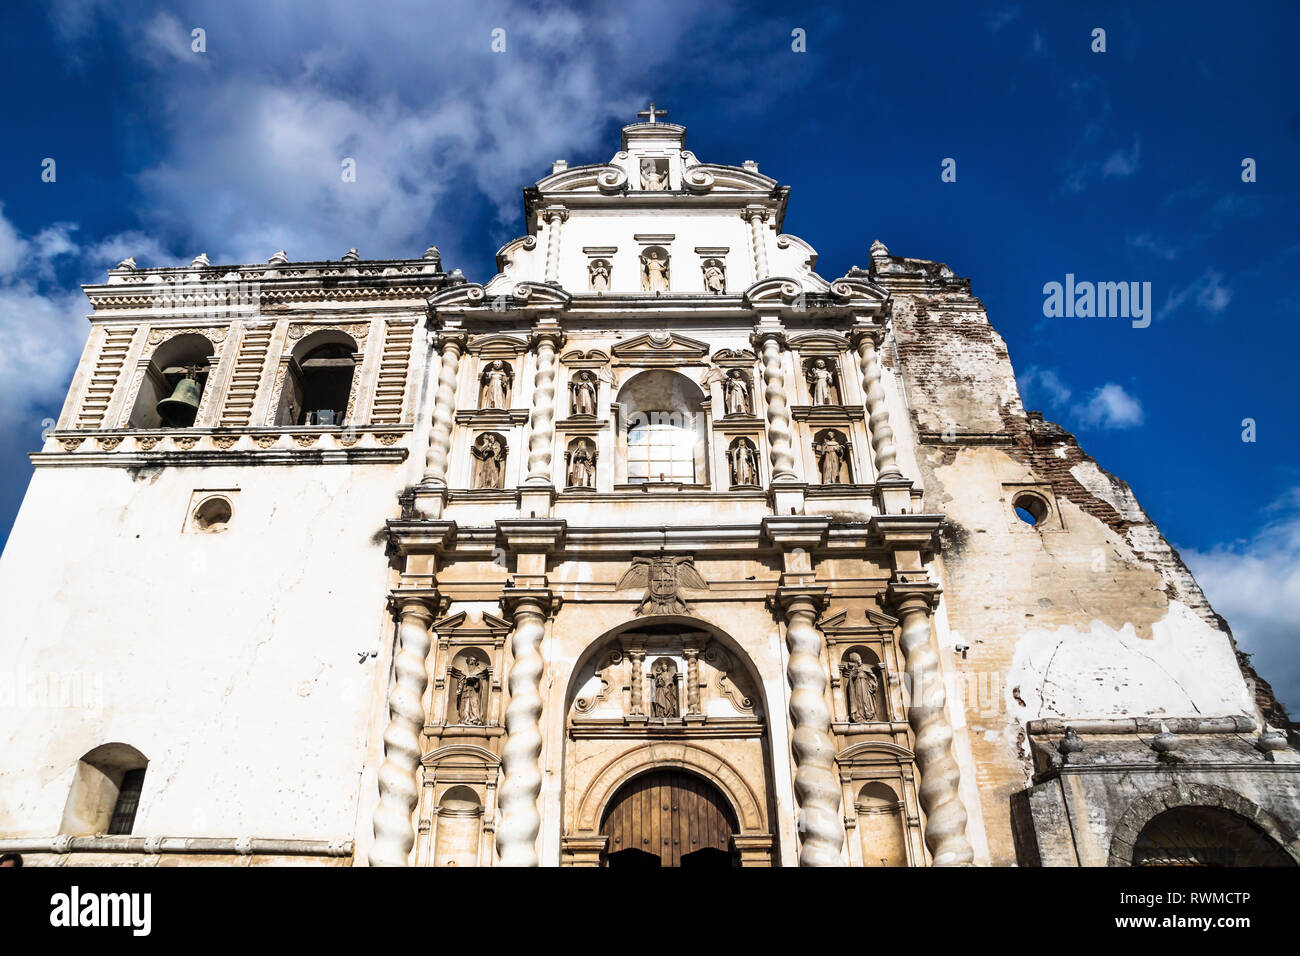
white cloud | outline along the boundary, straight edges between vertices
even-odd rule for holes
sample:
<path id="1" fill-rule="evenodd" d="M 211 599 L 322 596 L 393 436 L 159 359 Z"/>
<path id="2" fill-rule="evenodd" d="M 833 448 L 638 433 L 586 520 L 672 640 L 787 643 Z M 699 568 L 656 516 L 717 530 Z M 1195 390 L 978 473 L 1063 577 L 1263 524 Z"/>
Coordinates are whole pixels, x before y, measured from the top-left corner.
<path id="1" fill-rule="evenodd" d="M 1044 398 L 1053 406 L 1063 405 L 1071 397 L 1072 391 L 1062 380 L 1056 371 L 1051 369 L 1044 369 L 1031 365 L 1017 375 L 1017 383 L 1022 395 L 1022 401 L 1027 404 L 1035 403 Z"/>
<path id="2" fill-rule="evenodd" d="M 1135 140 L 1132 150 L 1126 153 L 1121 149 L 1113 151 L 1101 165 L 1101 174 L 1106 177 L 1126 177 L 1134 175 L 1138 170 L 1140 163 L 1140 144 Z"/>
<path id="3" fill-rule="evenodd" d="M 1072 413 L 1085 427 L 1103 429 L 1122 429 L 1141 425 L 1145 417 L 1139 400 L 1125 391 L 1118 383 L 1106 383 L 1092 393 L 1088 400 L 1073 407 Z"/>
<path id="4" fill-rule="evenodd" d="M 1160 237 L 1149 232 L 1145 232 L 1140 234 L 1126 238 L 1126 244 L 1131 248 L 1145 252 L 1159 259 L 1167 261 L 1173 261 L 1180 255 L 1176 248 L 1166 242 Z"/>
<path id="5" fill-rule="evenodd" d="M 1294 715 L 1300 708 L 1300 657 L 1295 650 L 1300 641 L 1300 620 L 1295 610 L 1300 604 L 1300 486 L 1268 509 L 1266 522 L 1252 540 L 1221 544 L 1207 551 L 1185 549 L 1180 552 L 1215 609 L 1226 618 L 1241 649 L 1253 655 L 1253 663 L 1262 677 L 1271 683 L 1277 696 Z"/>
<path id="6" fill-rule="evenodd" d="M 1193 301 L 1197 307 L 1212 315 L 1217 315 L 1223 312 L 1231 302 L 1233 294 L 1232 289 L 1224 283 L 1224 275 L 1211 267 L 1189 285 L 1173 289 L 1168 295 L 1156 317 L 1161 319 L 1175 312 L 1189 301 Z"/>

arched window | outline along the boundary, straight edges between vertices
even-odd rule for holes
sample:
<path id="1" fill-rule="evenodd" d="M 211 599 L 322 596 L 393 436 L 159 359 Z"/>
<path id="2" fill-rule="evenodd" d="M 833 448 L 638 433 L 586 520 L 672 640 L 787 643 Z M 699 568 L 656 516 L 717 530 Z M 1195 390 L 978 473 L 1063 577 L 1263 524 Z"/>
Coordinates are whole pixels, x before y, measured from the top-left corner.
<path id="1" fill-rule="evenodd" d="M 194 425 L 201 397 L 206 388 L 214 352 L 213 344 L 207 337 L 196 333 L 184 333 L 173 337 L 159 345 L 150 358 L 128 422 L 128 427 L 142 429 L 190 427 Z"/>
<path id="2" fill-rule="evenodd" d="M 140 751 L 124 743 L 110 743 L 95 748 L 84 755 L 78 762 L 67 804 L 64 811 L 60 832 L 68 835 L 131 834 L 143 787 L 148 760 Z"/>
<path id="3" fill-rule="evenodd" d="M 707 483 L 707 425 L 701 389 L 684 376 L 671 370 L 652 370 L 635 375 L 620 390 L 618 398 L 626 424 L 626 480 L 630 483 L 664 482 Z"/>
<path id="4" fill-rule="evenodd" d="M 358 355 L 356 341 L 339 330 L 321 330 L 304 338 L 293 350 L 284 379 L 276 421 L 280 426 L 341 426 L 347 414 Z"/>

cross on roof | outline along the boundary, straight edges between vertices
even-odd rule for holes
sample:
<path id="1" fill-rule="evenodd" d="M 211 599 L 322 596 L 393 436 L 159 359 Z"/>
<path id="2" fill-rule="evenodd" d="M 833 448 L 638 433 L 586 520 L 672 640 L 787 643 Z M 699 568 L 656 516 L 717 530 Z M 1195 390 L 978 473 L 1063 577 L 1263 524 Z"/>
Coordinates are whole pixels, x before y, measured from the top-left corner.
<path id="1" fill-rule="evenodd" d="M 657 116 L 666 116 L 668 111 L 665 109 L 656 109 L 654 101 L 651 101 L 648 110 L 638 111 L 638 117 L 647 117 L 647 122 L 654 124 Z"/>

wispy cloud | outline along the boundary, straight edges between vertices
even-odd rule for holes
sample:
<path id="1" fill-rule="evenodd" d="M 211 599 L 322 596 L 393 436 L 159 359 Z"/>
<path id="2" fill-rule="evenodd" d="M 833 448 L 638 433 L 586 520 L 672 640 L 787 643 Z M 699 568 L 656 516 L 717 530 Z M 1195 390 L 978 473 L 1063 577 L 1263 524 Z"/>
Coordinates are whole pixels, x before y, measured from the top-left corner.
<path id="1" fill-rule="evenodd" d="M 1101 174 L 1106 177 L 1128 177 L 1133 175 L 1138 171 L 1140 164 L 1140 143 L 1135 141 L 1131 150 L 1126 152 L 1121 149 L 1117 149 L 1108 156 L 1101 166 Z"/>
<path id="2" fill-rule="evenodd" d="M 1213 316 L 1220 314 L 1230 305 L 1233 295 L 1232 288 L 1225 284 L 1223 274 L 1210 266 L 1192 283 L 1171 290 L 1157 314 L 1157 320 L 1171 315 L 1190 302 L 1203 311 Z"/>
<path id="3" fill-rule="evenodd" d="M 1061 379 L 1058 373 L 1052 369 L 1042 369 L 1035 365 L 1029 365 L 1017 374 L 1017 383 L 1024 403 L 1033 404 L 1045 399 L 1051 407 L 1063 406 L 1071 397 L 1072 391 Z"/>
<path id="4" fill-rule="evenodd" d="M 1141 425 L 1145 419 L 1140 401 L 1117 383 L 1107 383 L 1092 392 L 1088 400 L 1075 405 L 1071 411 L 1074 418 L 1087 428 L 1103 430 L 1132 428 Z"/>
<path id="5" fill-rule="evenodd" d="M 1162 238 L 1150 232 L 1144 232 L 1139 234 L 1126 237 L 1126 244 L 1132 249 L 1146 253 L 1156 258 L 1171 262 L 1179 257 L 1179 250 Z"/>

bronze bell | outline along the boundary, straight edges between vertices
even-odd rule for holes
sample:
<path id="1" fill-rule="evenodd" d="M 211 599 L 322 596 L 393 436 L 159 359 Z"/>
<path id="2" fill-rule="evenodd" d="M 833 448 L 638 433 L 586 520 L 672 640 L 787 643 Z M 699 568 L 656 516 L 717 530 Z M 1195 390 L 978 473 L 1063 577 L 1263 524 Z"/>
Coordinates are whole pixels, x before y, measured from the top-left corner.
<path id="1" fill-rule="evenodd" d="M 171 396 L 157 403 L 156 410 L 166 427 L 190 427 L 194 422 L 199 406 L 202 389 L 197 380 L 190 375 L 186 375 L 177 384 Z"/>

